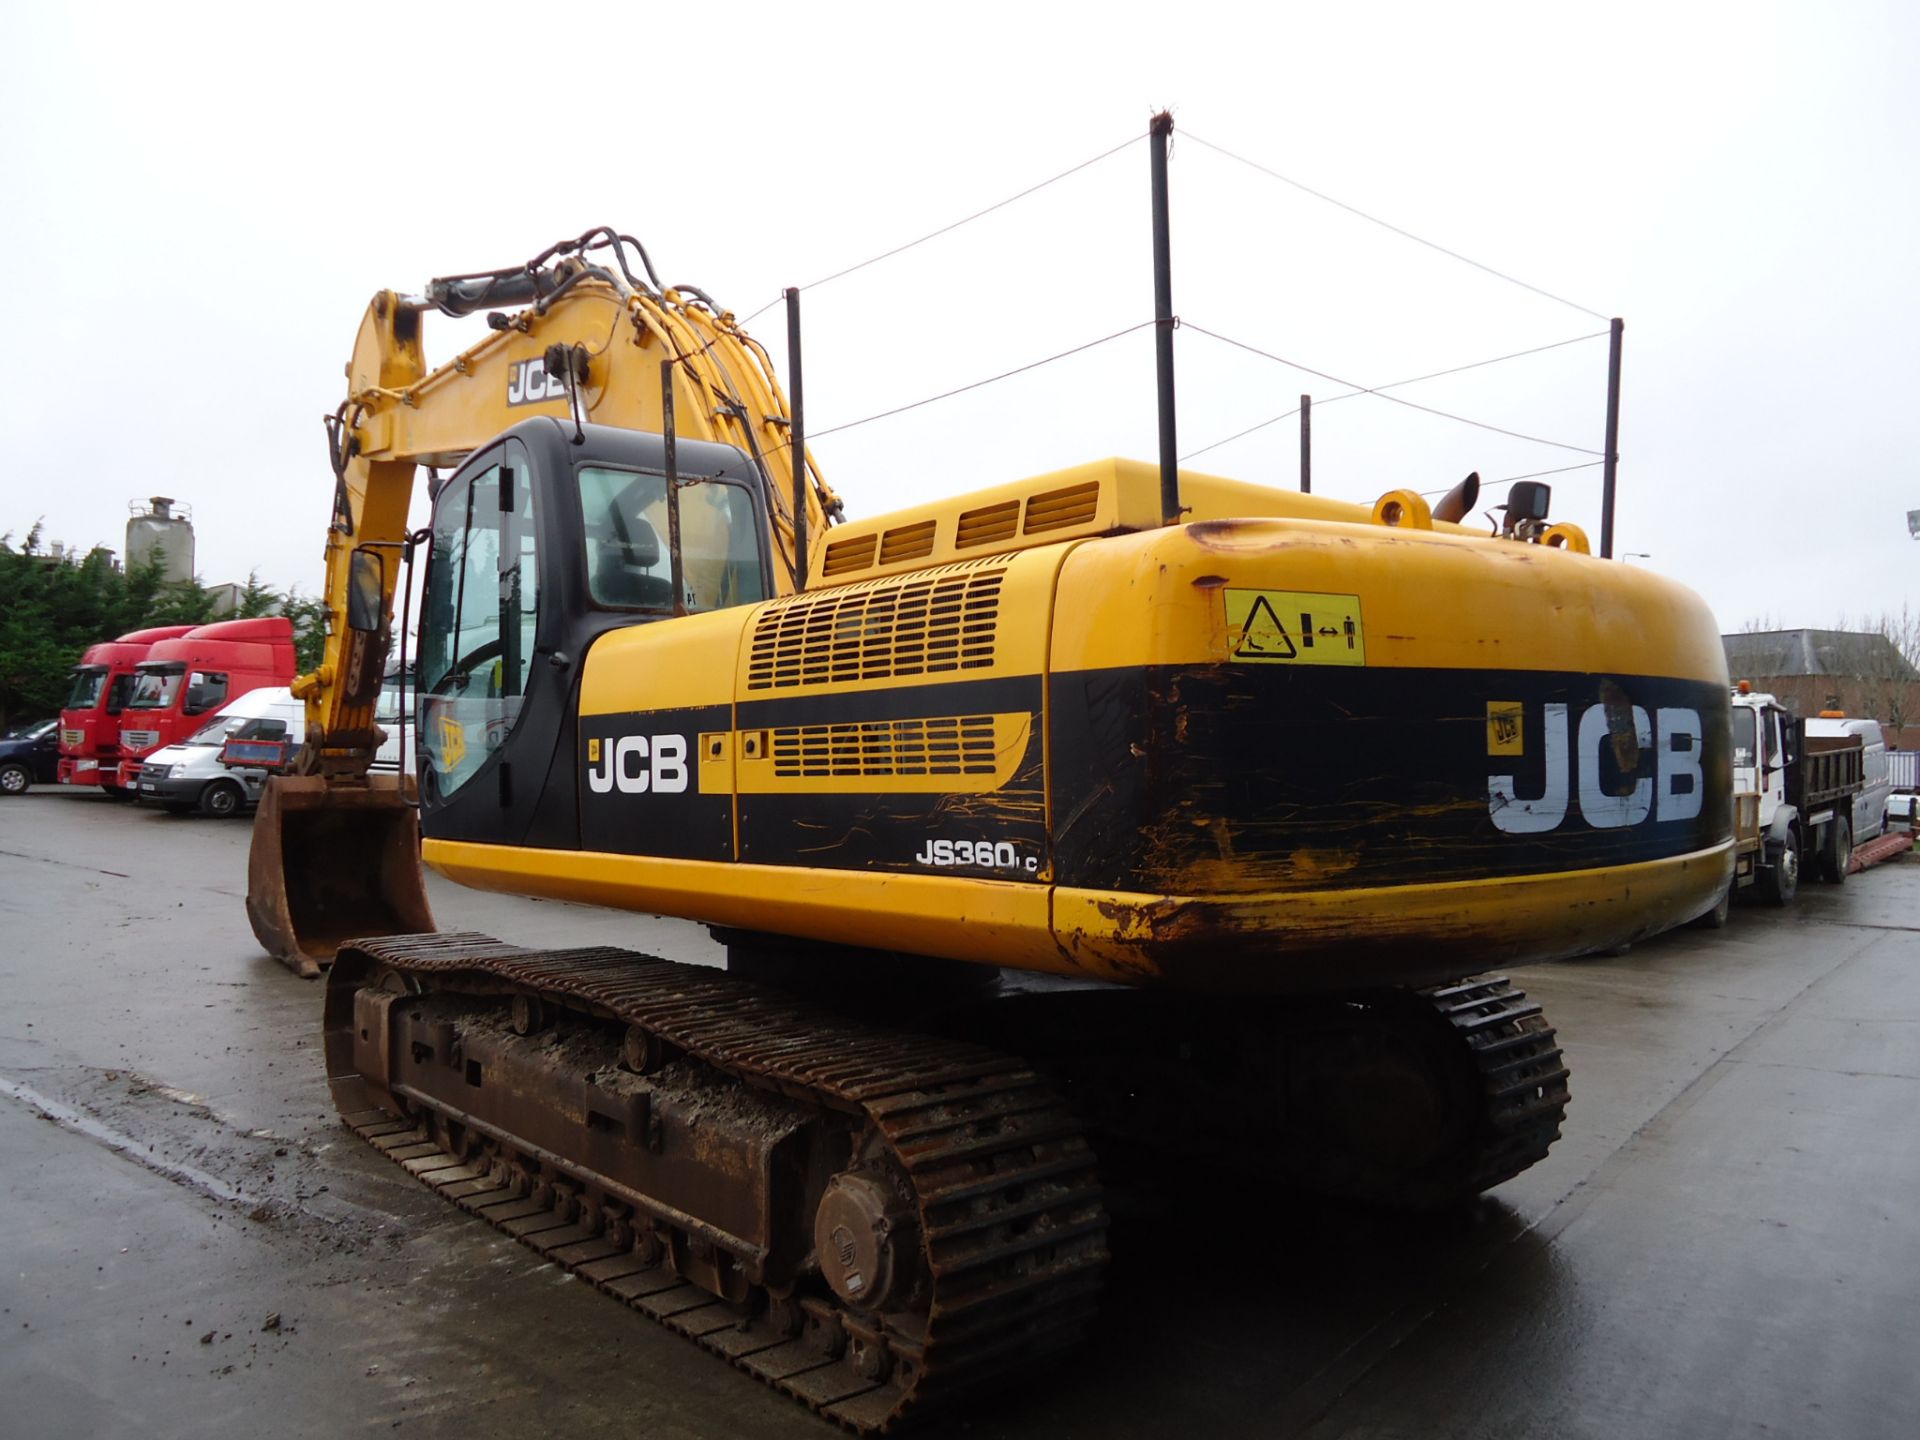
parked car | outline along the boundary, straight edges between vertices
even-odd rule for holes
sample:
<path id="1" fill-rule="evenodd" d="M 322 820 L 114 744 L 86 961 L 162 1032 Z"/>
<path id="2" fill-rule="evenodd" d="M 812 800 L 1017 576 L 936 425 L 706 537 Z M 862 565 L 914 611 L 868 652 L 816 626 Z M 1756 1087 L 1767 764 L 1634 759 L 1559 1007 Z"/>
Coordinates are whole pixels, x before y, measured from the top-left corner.
<path id="1" fill-rule="evenodd" d="M 0 738 L 0 795 L 10 796 L 24 793 L 32 784 L 51 784 L 57 781 L 59 764 L 60 722 L 55 718 L 34 724 Z"/>
<path id="2" fill-rule="evenodd" d="M 179 815 L 196 809 L 212 817 L 236 815 L 258 801 L 267 773 L 264 769 L 226 766 L 221 759 L 227 740 L 284 740 L 295 748 L 303 741 L 305 708 L 286 687 L 264 687 L 249 691 L 222 709 L 212 720 L 184 742 L 162 748 L 146 757 L 137 777 L 137 798 L 143 803 L 154 802 Z"/>
<path id="3" fill-rule="evenodd" d="M 1920 794 L 1902 791 L 1895 791 L 1888 795 L 1885 804 L 1885 817 L 1887 826 L 1902 825 L 1911 830 L 1920 828 Z"/>

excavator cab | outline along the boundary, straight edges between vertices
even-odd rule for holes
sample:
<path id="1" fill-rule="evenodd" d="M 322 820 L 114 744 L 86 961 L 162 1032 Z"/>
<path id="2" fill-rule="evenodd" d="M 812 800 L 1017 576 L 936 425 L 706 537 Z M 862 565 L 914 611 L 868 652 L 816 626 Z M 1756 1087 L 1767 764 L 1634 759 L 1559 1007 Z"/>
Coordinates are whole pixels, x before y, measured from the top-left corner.
<path id="1" fill-rule="evenodd" d="M 581 847 L 576 734 L 583 657 L 601 635 L 627 626 L 759 601 L 774 593 L 769 497 L 760 470 L 733 446 L 681 439 L 671 459 L 663 436 L 539 417 L 516 425 L 469 456 L 435 494 L 414 661 L 417 684 L 413 733 L 418 799 L 394 776 L 369 775 L 353 786 L 312 774 L 273 781 L 256 818 L 248 910 L 262 946 L 302 973 L 318 973 L 347 938 L 434 929 L 419 872 L 419 836 L 570 851 Z M 310 729 L 309 751 L 323 755 L 329 740 Z"/>

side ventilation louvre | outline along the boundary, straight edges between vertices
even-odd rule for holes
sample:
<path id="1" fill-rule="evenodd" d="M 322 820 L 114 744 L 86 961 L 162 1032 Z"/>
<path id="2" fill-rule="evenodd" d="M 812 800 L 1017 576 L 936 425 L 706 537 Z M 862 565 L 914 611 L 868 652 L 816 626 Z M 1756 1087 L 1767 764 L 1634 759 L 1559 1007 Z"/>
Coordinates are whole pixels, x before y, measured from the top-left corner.
<path id="1" fill-rule="evenodd" d="M 1031 534 L 1086 524 L 1094 519 L 1097 510 L 1100 488 L 1098 480 L 1031 496 L 1027 499 L 1024 533 Z"/>
<path id="2" fill-rule="evenodd" d="M 1001 588 L 1007 567 L 975 561 L 773 601 L 755 621 L 748 663 L 748 690 L 870 681 L 987 668 L 994 663 Z"/>
<path id="3" fill-rule="evenodd" d="M 994 724 L 992 715 L 864 722 L 774 729 L 771 739 L 775 776 L 785 778 L 821 778 L 993 774 L 994 767 Z"/>
<path id="4" fill-rule="evenodd" d="M 955 544 L 958 549 L 1005 542 L 1016 536 L 1019 519 L 1020 501 L 1015 499 L 961 513 L 957 526 Z"/>
<path id="5" fill-rule="evenodd" d="M 829 578 L 871 567 L 875 545 L 875 535 L 867 534 L 829 543 L 825 551 L 822 574 Z"/>
<path id="6" fill-rule="evenodd" d="M 931 519 L 887 530 L 882 536 L 878 563 L 885 565 L 925 558 L 932 553 L 935 541 L 936 521 Z"/>

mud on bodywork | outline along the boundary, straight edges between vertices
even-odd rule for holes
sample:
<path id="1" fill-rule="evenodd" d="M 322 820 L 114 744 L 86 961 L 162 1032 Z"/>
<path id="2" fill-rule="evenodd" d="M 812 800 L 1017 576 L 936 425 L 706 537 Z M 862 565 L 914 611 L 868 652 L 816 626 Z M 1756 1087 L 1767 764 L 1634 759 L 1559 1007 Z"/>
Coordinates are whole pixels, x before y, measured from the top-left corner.
<path id="1" fill-rule="evenodd" d="M 1094 891 L 1218 900 L 1202 908 L 1171 901 L 1109 917 L 1122 930 L 1176 943 L 1229 919 L 1233 898 L 1552 875 L 1670 859 L 1714 848 L 1731 836 L 1725 694 L 1715 685 L 1658 677 L 1384 668 L 1289 668 L 1227 665 L 1099 671 L 1052 676 L 1053 839 L 1058 884 Z"/>

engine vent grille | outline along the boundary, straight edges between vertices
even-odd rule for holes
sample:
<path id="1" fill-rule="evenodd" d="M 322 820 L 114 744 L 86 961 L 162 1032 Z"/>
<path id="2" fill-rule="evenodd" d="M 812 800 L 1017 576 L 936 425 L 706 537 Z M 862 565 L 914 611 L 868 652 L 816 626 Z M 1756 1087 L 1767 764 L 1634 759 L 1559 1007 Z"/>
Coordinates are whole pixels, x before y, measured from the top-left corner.
<path id="1" fill-rule="evenodd" d="M 775 776 L 785 778 L 822 778 L 992 774 L 995 767 L 994 720 L 992 715 L 851 723 L 774 729 L 771 739 Z"/>
<path id="2" fill-rule="evenodd" d="M 871 567 L 876 541 L 875 535 L 867 534 L 827 544 L 823 565 L 823 575 L 828 578 Z"/>
<path id="3" fill-rule="evenodd" d="M 885 565 L 925 558 L 933 552 L 937 521 L 930 519 L 909 525 L 892 528 L 884 532 L 880 546 L 879 563 Z"/>
<path id="4" fill-rule="evenodd" d="M 959 517 L 956 530 L 955 547 L 962 549 L 1003 542 L 1015 537 L 1019 522 L 1020 500 L 1014 499 L 964 512 Z"/>
<path id="5" fill-rule="evenodd" d="M 986 668 L 994 664 L 1004 564 L 985 568 L 975 561 L 796 597 L 771 604 L 755 622 L 748 663 L 748 690 L 868 681 Z"/>
<path id="6" fill-rule="evenodd" d="M 1031 534 L 1087 524 L 1096 516 L 1100 490 L 1099 481 L 1090 481 L 1082 484 L 1033 495 L 1026 502 L 1024 533 Z"/>

